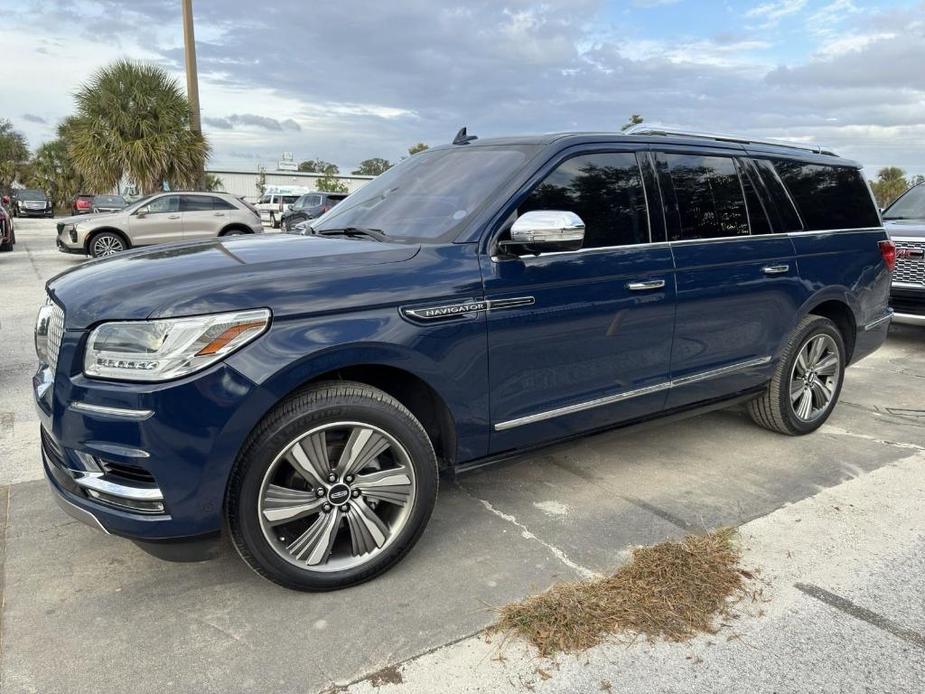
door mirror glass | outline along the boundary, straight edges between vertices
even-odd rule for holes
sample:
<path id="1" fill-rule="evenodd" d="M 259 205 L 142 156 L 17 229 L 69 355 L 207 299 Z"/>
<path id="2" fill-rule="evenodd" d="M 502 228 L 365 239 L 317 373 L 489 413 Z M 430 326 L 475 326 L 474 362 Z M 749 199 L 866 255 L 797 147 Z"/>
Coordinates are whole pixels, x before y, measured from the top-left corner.
<path id="1" fill-rule="evenodd" d="M 577 214 L 567 211 L 545 210 L 533 210 L 525 213 L 518 217 L 511 228 L 511 244 L 524 246 L 533 252 L 578 250 L 582 247 L 585 231 L 585 224 Z"/>

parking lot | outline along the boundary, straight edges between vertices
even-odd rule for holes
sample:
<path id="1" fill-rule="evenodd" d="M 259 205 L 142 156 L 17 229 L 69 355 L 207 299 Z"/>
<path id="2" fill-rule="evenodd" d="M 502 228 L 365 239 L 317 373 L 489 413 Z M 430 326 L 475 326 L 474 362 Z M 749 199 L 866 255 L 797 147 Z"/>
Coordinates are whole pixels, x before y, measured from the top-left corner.
<path id="1" fill-rule="evenodd" d="M 837 411 L 816 435 L 792 439 L 757 428 L 740 409 L 715 412 L 666 425 L 611 432 L 550 448 L 454 479 L 444 478 L 435 515 L 416 549 L 398 566 L 373 582 L 335 593 L 303 594 L 287 591 L 252 574 L 228 545 L 219 560 L 200 564 L 168 564 L 149 557 L 125 540 L 103 535 L 65 516 L 54 503 L 42 475 L 30 380 L 34 364 L 32 322 L 47 279 L 84 261 L 55 250 L 54 220 L 18 220 L 16 250 L 0 256 L 0 333 L 5 358 L 0 369 L 0 521 L 3 525 L 0 660 L 3 692 L 281 691 L 308 692 L 344 685 L 396 687 L 368 675 L 477 634 L 494 620 L 491 608 L 542 590 L 553 583 L 611 571 L 625 559 L 630 548 L 705 528 L 744 524 L 766 546 L 776 537 L 813 547 L 818 558 L 788 572 L 770 566 L 767 576 L 786 576 L 787 585 L 810 583 L 837 597 L 851 586 L 850 601 L 885 621 L 879 625 L 811 596 L 770 614 L 778 636 L 805 659 L 764 657 L 747 638 L 723 642 L 727 655 L 712 664 L 718 674 L 698 684 L 705 691 L 740 667 L 831 669 L 830 690 L 922 691 L 925 685 L 925 609 L 920 592 L 925 529 L 904 526 L 925 503 L 925 329 L 893 325 L 887 346 L 849 370 Z M 583 681 L 576 673 L 523 680 L 524 671 L 555 670 L 527 659 L 509 665 L 521 679 L 494 670 L 489 680 L 464 679 L 487 655 L 458 670 L 441 661 L 454 678 L 433 681 L 429 691 L 506 690 L 595 691 L 606 681 L 616 691 L 649 683 L 653 692 L 692 688 L 688 646 L 671 644 L 645 662 L 645 679 L 632 679 L 633 651 L 620 646 L 617 656 L 588 655 L 596 675 Z M 803 516 L 785 510 L 847 483 L 860 510 L 829 535 L 819 513 L 806 507 L 806 535 L 796 534 Z M 889 494 L 878 497 L 856 485 L 897 470 Z M 751 680 L 774 689 L 774 675 Z M 759 565 L 766 553 L 747 557 Z M 735 648 L 743 659 L 727 656 Z"/>

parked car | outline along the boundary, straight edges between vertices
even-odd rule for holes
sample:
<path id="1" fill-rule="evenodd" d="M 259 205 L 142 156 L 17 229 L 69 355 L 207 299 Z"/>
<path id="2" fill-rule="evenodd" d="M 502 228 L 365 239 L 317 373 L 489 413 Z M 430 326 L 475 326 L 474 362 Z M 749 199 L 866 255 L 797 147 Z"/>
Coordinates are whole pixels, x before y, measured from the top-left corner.
<path id="1" fill-rule="evenodd" d="M 232 195 L 224 193 L 173 192 L 157 194 L 143 199 L 120 211 L 66 218 L 57 223 L 57 246 L 62 252 L 84 254 L 96 257 L 111 255 L 133 247 L 145 246 L 176 241 L 193 240 L 242 234 L 263 233 L 263 228 L 256 210 Z"/>
<path id="2" fill-rule="evenodd" d="M 885 228 L 897 246 L 896 269 L 893 276 L 890 304 L 894 311 L 894 322 L 925 325 L 925 183 L 912 187 L 890 205 L 883 213 Z"/>
<path id="3" fill-rule="evenodd" d="M 93 201 L 93 211 L 97 213 L 108 213 L 117 212 L 123 210 L 128 204 L 122 196 L 118 195 L 95 195 Z"/>
<path id="4" fill-rule="evenodd" d="M 12 251 L 15 244 L 15 232 L 12 218 L 4 206 L 0 203 L 0 252 L 7 252 Z"/>
<path id="5" fill-rule="evenodd" d="M 53 206 L 51 202 L 43 191 L 32 189 L 19 189 L 12 191 L 11 198 L 11 206 L 14 217 L 45 217 L 50 218 L 54 216 Z"/>
<path id="6" fill-rule="evenodd" d="M 89 194 L 78 194 L 75 198 L 71 206 L 71 214 L 75 216 L 81 214 L 89 214 L 93 212 L 93 202 L 94 196 Z"/>
<path id="7" fill-rule="evenodd" d="M 177 245 L 91 263 L 52 279 L 35 328 L 39 367 L 33 380 L 41 424 L 45 471 L 58 500 L 72 516 L 173 560 L 208 557 L 225 527 L 243 560 L 261 575 L 289 588 L 326 591 L 366 581 L 399 562 L 421 535 L 435 505 L 439 469 L 456 472 L 585 433 L 744 402 L 758 425 L 788 435 L 808 434 L 827 421 L 839 396 L 849 366 L 876 350 L 885 340 L 891 315 L 887 305 L 894 251 L 858 165 L 819 148 L 650 130 L 629 134 L 571 134 L 474 141 L 468 136 L 415 155 L 382 174 L 316 222 L 313 236 L 285 234 Z"/>
<path id="8" fill-rule="evenodd" d="M 347 198 L 347 193 L 314 192 L 303 195 L 294 202 L 289 209 L 285 210 L 281 216 L 281 227 L 286 231 L 292 231 L 294 226 L 298 223 L 319 217 Z"/>
<path id="9" fill-rule="evenodd" d="M 259 211 L 262 220 L 273 228 L 279 228 L 283 213 L 303 195 L 311 191 L 301 186 L 269 186 L 259 200 L 255 207 Z"/>

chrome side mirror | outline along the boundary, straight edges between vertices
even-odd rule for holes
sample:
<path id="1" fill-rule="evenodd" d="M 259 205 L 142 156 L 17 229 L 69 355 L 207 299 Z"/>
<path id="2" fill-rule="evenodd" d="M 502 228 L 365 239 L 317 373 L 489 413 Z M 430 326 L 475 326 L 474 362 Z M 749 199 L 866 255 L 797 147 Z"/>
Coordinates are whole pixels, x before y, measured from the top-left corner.
<path id="1" fill-rule="evenodd" d="M 585 232 L 585 224 L 577 214 L 567 211 L 545 210 L 528 211 L 517 218 L 511 228 L 511 244 L 523 246 L 534 252 L 579 250 L 582 246 Z"/>

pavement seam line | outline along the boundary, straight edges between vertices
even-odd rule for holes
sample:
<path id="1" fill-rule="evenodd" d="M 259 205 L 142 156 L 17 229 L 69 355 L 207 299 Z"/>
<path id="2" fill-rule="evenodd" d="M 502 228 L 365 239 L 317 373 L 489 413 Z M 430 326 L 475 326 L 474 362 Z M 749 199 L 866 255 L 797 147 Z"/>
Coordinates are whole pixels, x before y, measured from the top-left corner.
<path id="1" fill-rule="evenodd" d="M 904 449 L 919 451 L 925 451 L 925 447 L 917 444 L 885 440 L 869 435 L 851 432 L 829 424 L 825 424 L 820 430 L 822 434 L 829 434 L 837 436 L 842 436 L 864 440 L 883 445 Z"/>
<path id="2" fill-rule="evenodd" d="M 536 541 L 550 552 L 561 562 L 576 572 L 584 579 L 591 579 L 600 578 L 601 574 L 579 564 L 570 559 L 564 551 L 538 537 L 514 516 L 497 509 L 488 501 L 477 497 L 457 483 L 458 487 L 468 496 L 478 502 L 491 513 L 507 522 L 512 524 L 521 530 L 521 536 L 525 539 Z"/>
<path id="3" fill-rule="evenodd" d="M 907 642 L 925 650 L 925 637 L 920 633 L 905 627 L 884 616 L 858 605 L 843 597 L 812 584 L 797 583 L 793 585 L 803 593 L 845 613 L 853 617 L 891 634 Z"/>

